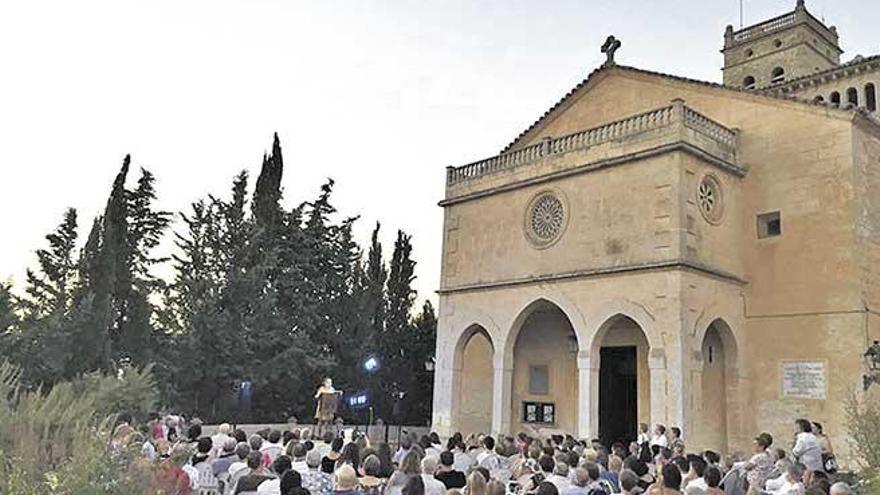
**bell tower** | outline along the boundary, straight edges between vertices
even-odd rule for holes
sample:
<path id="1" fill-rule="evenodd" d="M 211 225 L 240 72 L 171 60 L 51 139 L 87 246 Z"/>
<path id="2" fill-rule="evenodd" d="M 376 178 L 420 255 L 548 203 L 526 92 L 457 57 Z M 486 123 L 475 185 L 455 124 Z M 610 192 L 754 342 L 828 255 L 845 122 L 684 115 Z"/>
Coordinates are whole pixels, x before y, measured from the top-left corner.
<path id="1" fill-rule="evenodd" d="M 724 85 L 748 89 L 761 89 L 834 67 L 840 64 L 841 51 L 836 28 L 827 26 L 807 11 L 804 0 L 797 0 L 796 8 L 787 14 L 735 31 L 729 24 L 726 29 L 723 52 L 724 56 Z"/>

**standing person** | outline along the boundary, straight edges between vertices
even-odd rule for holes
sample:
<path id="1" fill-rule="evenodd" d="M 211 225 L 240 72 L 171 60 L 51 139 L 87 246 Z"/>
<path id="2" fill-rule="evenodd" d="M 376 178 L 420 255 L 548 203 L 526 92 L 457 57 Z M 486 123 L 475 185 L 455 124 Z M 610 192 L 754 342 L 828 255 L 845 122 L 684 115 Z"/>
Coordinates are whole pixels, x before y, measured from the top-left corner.
<path id="1" fill-rule="evenodd" d="M 651 437 L 649 431 L 649 427 L 647 423 L 639 423 L 639 431 L 636 442 L 640 446 L 646 444 L 650 444 Z"/>
<path id="2" fill-rule="evenodd" d="M 825 471 L 832 474 L 837 472 L 837 464 L 829 437 L 825 435 L 821 424 L 817 422 L 812 422 L 813 432 L 816 436 L 819 442 L 821 449 L 823 465 Z"/>
<path id="3" fill-rule="evenodd" d="M 660 424 L 656 424 L 654 427 L 653 434 L 650 441 L 650 446 L 658 446 L 664 449 L 668 446 L 668 439 L 666 435 L 666 429 L 664 425 Z"/>
<path id="4" fill-rule="evenodd" d="M 807 419 L 799 419 L 795 421 L 796 426 L 795 443 L 792 449 L 792 453 L 796 461 L 802 464 L 810 471 L 824 471 L 822 459 L 822 449 L 818 439 L 814 433 L 812 424 Z"/>
<path id="5" fill-rule="evenodd" d="M 316 400 L 316 411 L 315 416 L 317 423 L 318 434 L 321 435 L 333 422 L 335 418 L 338 402 L 338 397 L 342 392 L 335 389 L 331 378 L 326 377 L 314 396 Z"/>
<path id="6" fill-rule="evenodd" d="M 685 444 L 682 438 L 682 430 L 678 427 L 674 426 L 669 429 L 671 437 L 669 441 L 668 448 L 674 451 L 675 453 L 678 449 L 682 455 L 685 450 Z"/>
<path id="7" fill-rule="evenodd" d="M 239 388 L 238 400 L 239 414 L 242 423 L 248 423 L 250 420 L 254 389 L 254 385 L 250 378 L 246 376 L 240 383 Z"/>

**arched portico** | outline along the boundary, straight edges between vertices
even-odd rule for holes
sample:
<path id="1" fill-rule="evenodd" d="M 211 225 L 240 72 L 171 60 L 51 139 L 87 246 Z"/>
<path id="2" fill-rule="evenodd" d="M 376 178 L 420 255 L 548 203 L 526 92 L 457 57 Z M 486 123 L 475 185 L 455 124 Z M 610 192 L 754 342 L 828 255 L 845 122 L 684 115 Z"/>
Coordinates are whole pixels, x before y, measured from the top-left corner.
<path id="1" fill-rule="evenodd" d="M 527 430 L 553 429 L 574 432 L 578 432 L 578 353 L 579 347 L 578 332 L 570 312 L 557 303 L 546 298 L 539 298 L 526 304 L 511 322 L 503 350 L 496 358 L 494 406 L 498 416 L 494 418 L 493 430 L 500 432 Z"/>
<path id="2" fill-rule="evenodd" d="M 495 350 L 493 339 L 485 327 L 479 324 L 472 324 L 465 329 L 458 338 L 453 355 L 452 398 L 452 407 L 451 414 L 453 422 L 462 433 L 488 433 L 492 430 L 493 413 L 492 396 L 494 377 L 493 365 Z M 461 377 L 467 377 L 466 381 Z"/>
<path id="3" fill-rule="evenodd" d="M 689 444 L 700 449 L 711 449 L 721 453 L 729 452 L 732 444 L 736 443 L 741 433 L 739 422 L 741 402 L 741 392 L 739 366 L 739 347 L 734 333 L 725 319 L 717 317 L 708 324 L 699 326 L 693 342 L 694 350 L 694 361 L 692 365 L 692 380 L 693 408 L 691 425 L 694 431 L 690 436 Z"/>

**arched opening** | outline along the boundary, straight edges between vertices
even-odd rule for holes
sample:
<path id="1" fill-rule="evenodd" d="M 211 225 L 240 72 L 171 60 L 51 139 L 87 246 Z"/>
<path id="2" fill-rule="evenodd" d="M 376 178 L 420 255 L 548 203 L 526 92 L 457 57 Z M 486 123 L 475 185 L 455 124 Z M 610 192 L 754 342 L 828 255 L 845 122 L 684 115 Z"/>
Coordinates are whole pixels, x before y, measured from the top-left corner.
<path id="1" fill-rule="evenodd" d="M 775 84 L 779 83 L 784 82 L 785 78 L 785 70 L 781 67 L 777 67 L 772 70 L 771 75 L 771 84 Z"/>
<path id="2" fill-rule="evenodd" d="M 867 110 L 873 112 L 877 110 L 877 99 L 876 88 L 873 83 L 867 83 L 865 86 L 865 98 L 866 106 Z"/>
<path id="3" fill-rule="evenodd" d="M 813 101 L 817 103 L 821 103 L 825 101 L 823 96 L 822 95 L 818 95 L 814 97 Z"/>
<path id="4" fill-rule="evenodd" d="M 603 324 L 598 335 L 599 373 L 598 396 L 598 419 L 599 437 L 603 444 L 610 445 L 615 442 L 622 442 L 626 445 L 636 439 L 638 423 L 650 423 L 650 370 L 648 365 L 649 343 L 643 329 L 632 319 L 624 315 L 616 315 Z"/>
<path id="5" fill-rule="evenodd" d="M 702 364 L 700 390 L 700 404 L 697 410 L 697 432 L 698 448 L 712 449 L 717 452 L 728 452 L 731 409 L 736 387 L 736 345 L 734 335 L 725 321 L 718 319 L 711 323 L 707 329 L 701 344 L 701 355 Z"/>
<path id="6" fill-rule="evenodd" d="M 830 94 L 830 99 L 831 103 L 837 106 L 839 106 L 841 101 L 841 96 L 839 92 L 835 91 Z"/>
<path id="7" fill-rule="evenodd" d="M 858 107 L 859 99 L 858 90 L 853 87 L 848 88 L 846 93 L 847 95 L 847 102 L 855 107 Z"/>
<path id="8" fill-rule="evenodd" d="M 474 325 L 467 330 L 461 339 L 458 352 L 461 366 L 460 371 L 461 375 L 458 390 L 458 407 L 457 416 L 454 423 L 458 431 L 466 435 L 472 433 L 490 433 L 492 428 L 492 407 L 494 372 L 493 360 L 494 352 L 494 347 L 490 336 L 486 330 L 478 325 Z"/>
<path id="9" fill-rule="evenodd" d="M 756 79 L 752 76 L 748 76 L 744 78 L 743 83 L 743 87 L 746 89 L 754 89 L 756 84 Z"/>
<path id="10" fill-rule="evenodd" d="M 511 424 L 513 431 L 529 431 L 536 432 L 544 428 L 556 429 L 571 432 L 577 432 L 578 371 L 577 366 L 578 342 L 573 326 L 564 312 L 553 303 L 540 299 L 527 307 L 516 321 L 521 323 L 518 329 L 513 347 L 513 361 L 511 407 Z"/>

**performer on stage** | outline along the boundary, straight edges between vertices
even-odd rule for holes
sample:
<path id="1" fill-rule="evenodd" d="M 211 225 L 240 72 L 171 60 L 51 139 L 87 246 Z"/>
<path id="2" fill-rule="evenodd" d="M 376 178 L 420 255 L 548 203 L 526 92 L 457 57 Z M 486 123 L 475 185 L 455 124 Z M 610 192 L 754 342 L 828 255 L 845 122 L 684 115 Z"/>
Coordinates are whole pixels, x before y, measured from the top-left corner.
<path id="1" fill-rule="evenodd" d="M 335 417 L 338 405 L 339 397 L 343 392 L 333 388 L 332 379 L 328 377 L 324 379 L 323 383 L 318 389 L 315 396 L 317 404 L 315 416 L 317 423 L 317 429 L 319 435 L 323 434 L 324 427 L 331 426 Z"/>

